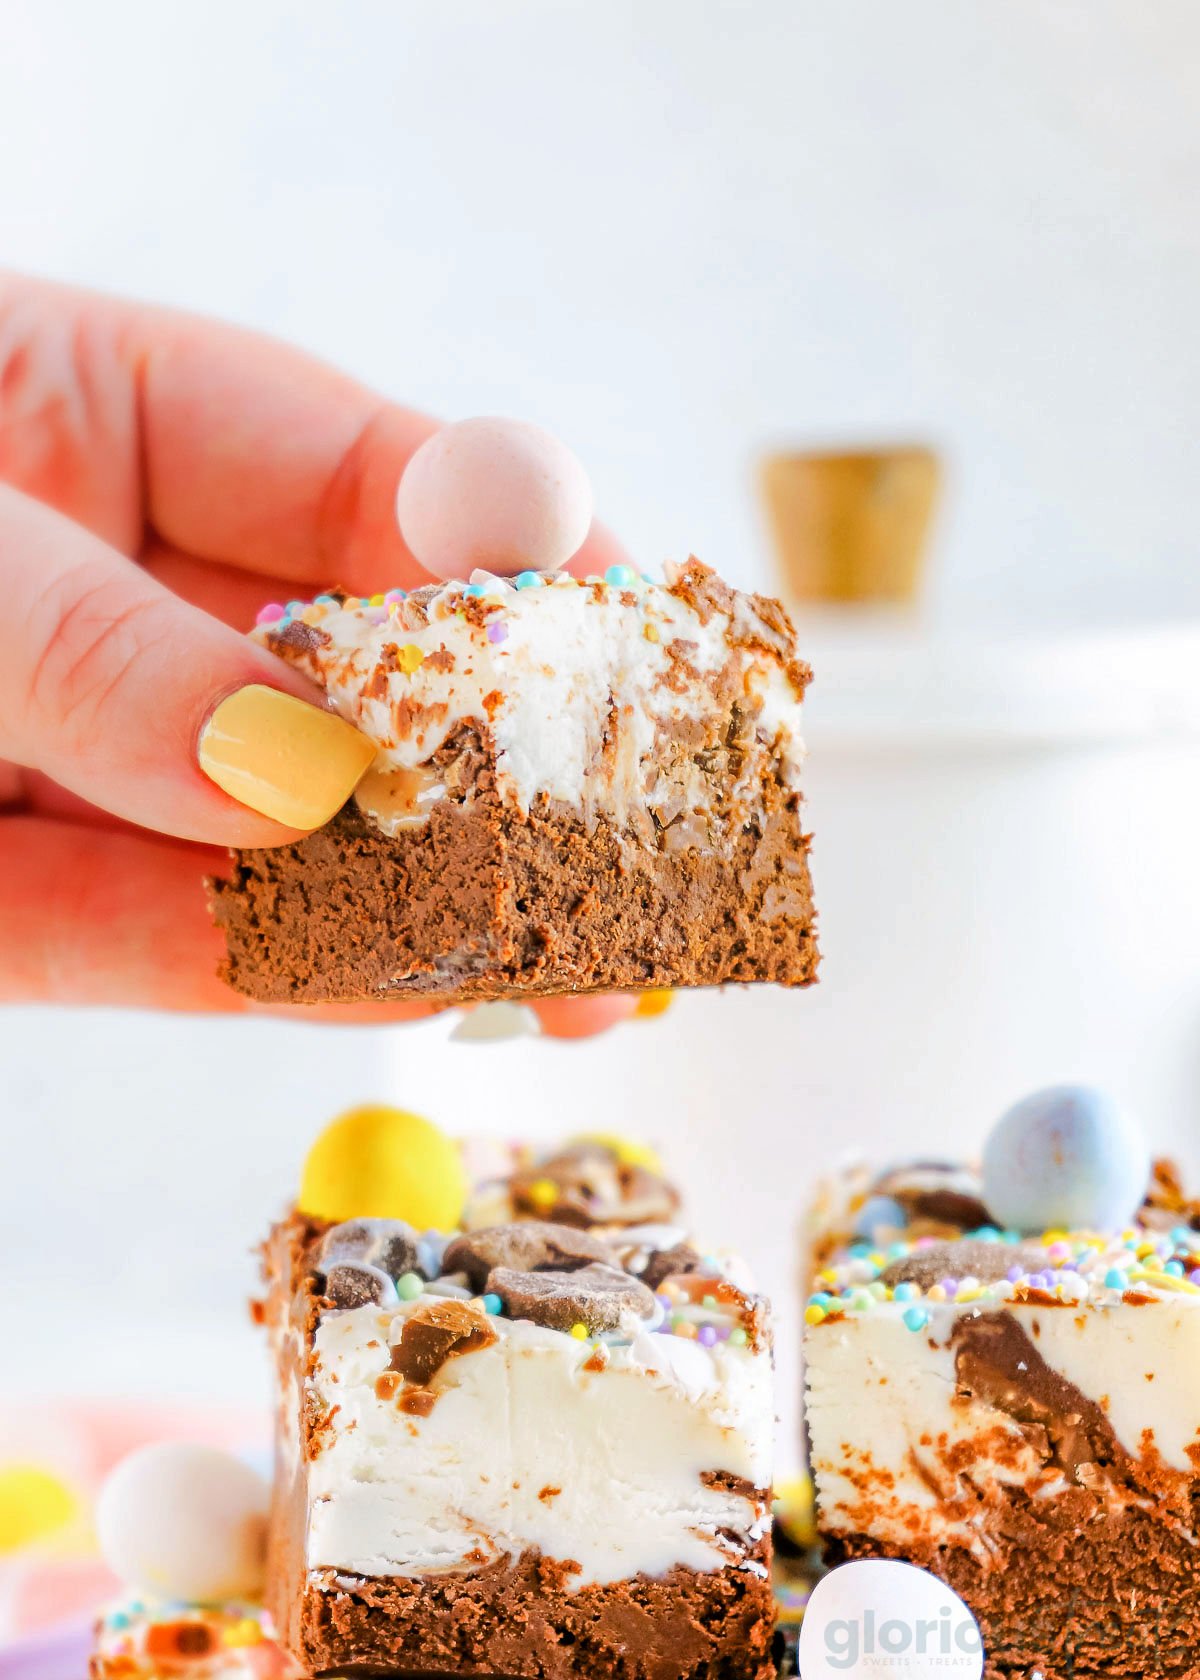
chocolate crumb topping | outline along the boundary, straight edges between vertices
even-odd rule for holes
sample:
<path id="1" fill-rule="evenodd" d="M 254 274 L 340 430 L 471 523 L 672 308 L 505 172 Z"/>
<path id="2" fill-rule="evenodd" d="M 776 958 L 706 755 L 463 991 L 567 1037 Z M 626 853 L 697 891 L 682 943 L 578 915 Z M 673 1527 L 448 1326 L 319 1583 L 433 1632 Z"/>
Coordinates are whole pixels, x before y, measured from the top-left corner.
<path id="1" fill-rule="evenodd" d="M 270 631 L 267 635 L 267 645 L 274 653 L 284 648 L 302 652 L 314 651 L 329 644 L 331 640 L 329 633 L 317 626 L 308 624 L 299 618 L 291 619 L 280 629 Z"/>

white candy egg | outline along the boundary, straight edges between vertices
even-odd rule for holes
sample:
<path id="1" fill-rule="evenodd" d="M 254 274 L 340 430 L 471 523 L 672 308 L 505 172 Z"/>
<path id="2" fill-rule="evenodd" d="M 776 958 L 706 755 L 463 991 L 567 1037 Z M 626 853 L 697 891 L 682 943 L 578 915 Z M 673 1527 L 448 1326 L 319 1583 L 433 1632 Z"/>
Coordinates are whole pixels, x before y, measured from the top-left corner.
<path id="1" fill-rule="evenodd" d="M 817 1583 L 805 1612 L 799 1639 L 799 1664 L 804 1680 L 859 1680 L 885 1674 L 892 1680 L 929 1680 L 934 1674 L 960 1680 L 980 1680 L 983 1668 L 983 1648 L 977 1623 L 963 1600 L 940 1579 L 914 1566 L 893 1560 L 855 1560 L 835 1569 Z"/>
<path id="2" fill-rule="evenodd" d="M 575 455 L 550 433 L 532 423 L 483 416 L 447 425 L 430 437 L 412 456 L 402 477 L 397 496 L 397 514 L 403 538 L 420 564 L 437 577 L 467 579 L 476 567 L 500 575 L 562 568 L 583 544 L 592 519 L 593 497 L 587 474 Z"/>
<path id="3" fill-rule="evenodd" d="M 102 1555 L 110 1568 L 129 1587 L 155 1596 L 197 1603 L 252 1596 L 262 1588 L 269 1490 L 261 1477 L 232 1455 L 205 1446 L 168 1442 L 142 1447 L 121 1462 L 108 1478 L 97 1501 L 96 1522 Z"/>

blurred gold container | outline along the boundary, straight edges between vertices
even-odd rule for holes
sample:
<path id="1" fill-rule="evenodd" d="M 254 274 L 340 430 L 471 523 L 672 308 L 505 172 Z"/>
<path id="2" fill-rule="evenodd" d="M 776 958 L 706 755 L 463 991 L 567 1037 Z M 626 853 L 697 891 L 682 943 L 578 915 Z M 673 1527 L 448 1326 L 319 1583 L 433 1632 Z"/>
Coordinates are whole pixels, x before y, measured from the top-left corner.
<path id="1" fill-rule="evenodd" d="M 777 454 L 764 460 L 760 478 L 773 530 L 785 594 L 794 600 L 834 602 L 912 602 L 919 592 L 929 531 L 941 481 L 939 457 L 926 446 L 902 446 L 859 451 Z"/>

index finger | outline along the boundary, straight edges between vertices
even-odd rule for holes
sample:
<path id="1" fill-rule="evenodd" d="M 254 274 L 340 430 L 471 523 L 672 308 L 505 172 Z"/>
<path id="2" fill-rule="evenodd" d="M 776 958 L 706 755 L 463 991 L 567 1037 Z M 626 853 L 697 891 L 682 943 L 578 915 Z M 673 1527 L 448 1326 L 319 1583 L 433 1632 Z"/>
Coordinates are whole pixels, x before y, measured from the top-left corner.
<path id="1" fill-rule="evenodd" d="M 267 337 L 226 324 L 39 281 L 0 276 L 0 326 L 11 369 L 0 410 L 0 475 L 114 542 L 139 554 L 151 535 L 176 551 L 320 588 L 338 583 L 355 592 L 420 583 L 428 577 L 404 543 L 395 516 L 395 491 L 408 458 L 438 426 L 431 417 L 397 405 L 315 358 Z M 597 528 L 577 559 L 583 569 L 601 569 L 618 554 L 612 538 Z M 122 507 L 113 507 L 114 486 L 121 486 Z"/>

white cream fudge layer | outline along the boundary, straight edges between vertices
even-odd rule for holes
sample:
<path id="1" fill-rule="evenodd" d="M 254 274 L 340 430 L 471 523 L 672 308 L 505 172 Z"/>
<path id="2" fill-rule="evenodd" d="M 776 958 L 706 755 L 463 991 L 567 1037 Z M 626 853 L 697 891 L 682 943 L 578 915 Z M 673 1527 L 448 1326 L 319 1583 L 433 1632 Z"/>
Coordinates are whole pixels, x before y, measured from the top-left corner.
<path id="1" fill-rule="evenodd" d="M 567 575 L 522 574 L 515 582 L 477 572 L 471 580 L 365 600 L 328 596 L 267 612 L 254 635 L 320 683 L 339 712 L 378 744 L 378 757 L 359 793 L 359 802 L 386 832 L 422 819 L 446 790 L 434 757 L 464 724 L 475 728 L 493 756 L 498 786 L 525 812 L 540 795 L 592 818 L 602 813 L 623 824 L 653 808 L 664 827 L 711 798 L 703 764 L 681 771 L 681 754 L 724 746 L 733 705 L 745 719 L 744 770 L 748 800 L 768 758 L 786 789 L 797 791 L 803 752 L 799 707 L 807 671 L 798 660 L 792 628 L 778 603 L 732 591 L 696 562 L 667 570 L 666 585 L 647 581 L 623 566 L 585 584 Z"/>
<path id="2" fill-rule="evenodd" d="M 408 1575 L 478 1567 L 534 1549 L 571 1566 L 571 1588 L 685 1568 L 760 1567 L 740 1554 L 766 1532 L 774 1413 L 770 1351 L 640 1329 L 627 1340 L 589 1340 L 461 1303 L 462 1312 L 477 1314 L 481 1344 L 448 1358 L 422 1387 L 422 1410 L 406 1410 L 391 1358 L 409 1320 L 428 1309 L 429 1297 L 385 1309 L 370 1305 L 325 1315 L 317 1329 L 308 1391 L 309 1414 L 317 1417 L 308 1464 L 308 1568 L 355 1576 Z"/>
<path id="3" fill-rule="evenodd" d="M 1160 1209 L 1119 1232 L 1053 1231 L 1031 1238 L 985 1226 L 950 1240 L 901 1234 L 877 1196 L 861 1203 L 854 1216 L 872 1232 L 841 1250 L 817 1271 L 805 1315 L 806 1411 L 820 1525 L 824 1534 L 862 1534 L 900 1548 L 959 1543 L 984 1557 L 1007 1489 L 1037 1503 L 1083 1489 L 1110 1513 L 1132 1503 L 1190 1513 L 1190 1491 L 1200 1470 L 1200 1232 L 1183 1223 L 1159 1229 Z"/>
<path id="4" fill-rule="evenodd" d="M 1200 1469 L 1200 1299 L 1165 1296 L 1152 1304 L 1085 1307 L 1010 1305 L 1003 1309 L 1036 1350 L 986 1385 L 965 1386 L 960 1358 L 971 1343 L 962 1336 L 986 1316 L 980 1306 L 935 1305 L 918 1333 L 906 1326 L 904 1305 L 893 1303 L 811 1328 L 806 1338 L 807 1411 L 812 1467 L 824 1532 L 864 1533 L 900 1547 L 919 1537 L 958 1542 L 986 1556 L 989 1484 L 1023 1489 L 1043 1500 L 1064 1492 L 1074 1483 L 1071 1464 L 1047 1451 L 1047 1431 L 1074 1428 L 1072 1402 L 1042 1379 L 1036 1360 L 1098 1408 L 1120 1447 L 1133 1459 L 1158 1459 L 1169 1469 L 1192 1476 Z M 1087 1458 L 1084 1480 L 1100 1493 L 1106 1473 Z M 1111 1500 L 1129 1497 L 1114 1479 L 1106 1489 Z"/>

